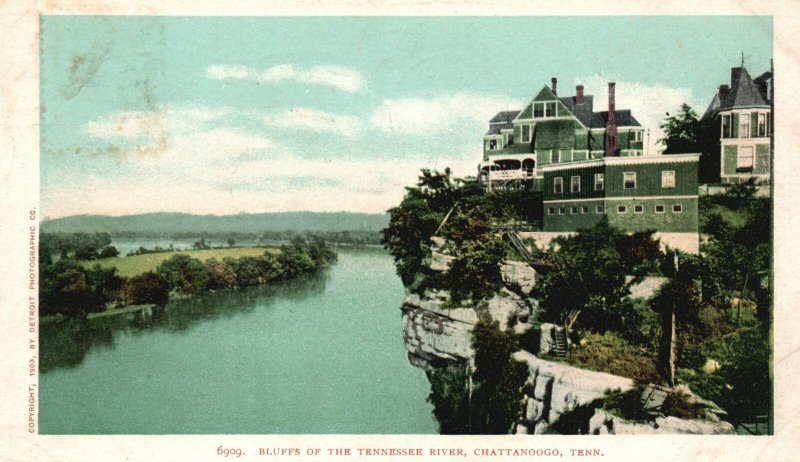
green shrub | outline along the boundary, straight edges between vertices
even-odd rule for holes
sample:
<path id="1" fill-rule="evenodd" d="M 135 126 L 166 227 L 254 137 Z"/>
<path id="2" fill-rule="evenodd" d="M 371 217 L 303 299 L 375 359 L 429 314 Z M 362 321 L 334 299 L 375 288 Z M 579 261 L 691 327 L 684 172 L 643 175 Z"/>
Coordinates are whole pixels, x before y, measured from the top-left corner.
<path id="1" fill-rule="evenodd" d="M 567 358 L 569 363 L 581 367 L 597 371 L 605 372 L 630 378 L 639 383 L 659 382 L 659 378 L 653 354 L 644 348 L 634 346 L 613 332 L 607 332 L 603 334 L 583 333 L 581 341 L 575 349 L 571 351 Z"/>

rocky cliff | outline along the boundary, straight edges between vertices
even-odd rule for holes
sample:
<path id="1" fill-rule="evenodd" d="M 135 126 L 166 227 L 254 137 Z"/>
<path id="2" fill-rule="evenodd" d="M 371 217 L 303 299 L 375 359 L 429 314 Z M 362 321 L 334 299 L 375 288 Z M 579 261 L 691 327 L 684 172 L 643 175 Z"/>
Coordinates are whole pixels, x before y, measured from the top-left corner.
<path id="1" fill-rule="evenodd" d="M 514 359 L 528 364 L 529 376 L 522 390 L 522 414 L 516 428 L 518 434 L 569 433 L 606 434 L 675 433 L 720 434 L 735 433 L 732 426 L 716 417 L 720 410 L 708 402 L 707 420 L 689 420 L 672 417 L 656 417 L 654 421 L 645 423 L 631 422 L 602 409 L 607 392 L 615 390 L 621 393 L 631 392 L 635 386 L 630 379 L 605 373 L 585 370 L 563 363 L 544 360 L 526 351 L 518 351 Z M 523 262 L 505 262 L 501 267 L 503 286 L 499 292 L 481 306 L 464 305 L 455 307 L 450 306 L 448 291 L 427 291 L 422 295 L 410 293 L 405 297 L 402 307 L 403 333 L 409 360 L 413 365 L 429 372 L 436 368 L 453 366 L 469 370 L 473 367 L 474 352 L 471 346 L 472 330 L 481 315 L 488 314 L 499 323 L 502 330 L 509 328 L 519 334 L 530 329 L 539 303 L 529 296 L 536 283 L 536 272 Z M 446 270 L 453 258 L 445 253 L 434 252 L 430 268 L 439 271 Z M 558 327 L 543 323 L 540 347 L 547 351 L 552 345 L 552 331 Z"/>
<path id="2" fill-rule="evenodd" d="M 443 363 L 458 363 L 467 366 L 475 355 L 471 347 L 471 334 L 473 326 L 478 322 L 478 310 L 486 310 L 500 325 L 501 331 L 510 326 L 515 332 L 522 333 L 529 329 L 532 310 L 536 305 L 535 301 L 527 297 L 535 284 L 535 271 L 522 262 L 509 262 L 502 265 L 501 272 L 505 286 L 482 307 L 464 306 L 452 308 L 444 308 L 449 300 L 449 294 L 445 291 L 428 291 L 422 296 L 415 294 L 408 294 L 405 298 L 402 307 L 402 314 L 404 338 L 410 362 L 414 365 L 424 369 Z"/>

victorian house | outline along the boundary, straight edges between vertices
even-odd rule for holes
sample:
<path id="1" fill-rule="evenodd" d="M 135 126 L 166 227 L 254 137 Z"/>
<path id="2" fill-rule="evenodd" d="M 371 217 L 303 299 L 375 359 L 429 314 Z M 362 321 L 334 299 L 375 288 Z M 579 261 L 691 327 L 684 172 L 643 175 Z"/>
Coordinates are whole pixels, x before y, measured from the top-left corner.
<path id="1" fill-rule="evenodd" d="M 628 232 L 655 230 L 665 245 L 694 253 L 698 251 L 698 154 L 644 156 L 643 143 L 644 129 L 629 110 L 616 110 L 615 83 L 609 83 L 608 111 L 593 112 L 593 95 L 585 95 L 583 86 L 578 85 L 574 96 L 558 97 L 556 79 L 552 79 L 552 87 L 545 86 L 522 111 L 503 111 L 490 120 L 490 129 L 484 137 L 484 160 L 479 166 L 478 178 L 487 189 L 510 188 L 525 188 L 542 192 L 543 204 L 542 233 L 563 234 L 591 226 L 606 217 L 613 226 Z"/>
<path id="2" fill-rule="evenodd" d="M 763 184 L 770 183 L 771 155 L 773 80 L 771 72 L 766 72 L 753 79 L 744 67 L 731 68 L 731 83 L 720 85 L 702 119 L 708 132 L 703 135 L 718 142 L 717 151 L 719 158 L 719 179 L 724 184 L 738 183 L 754 178 Z"/>

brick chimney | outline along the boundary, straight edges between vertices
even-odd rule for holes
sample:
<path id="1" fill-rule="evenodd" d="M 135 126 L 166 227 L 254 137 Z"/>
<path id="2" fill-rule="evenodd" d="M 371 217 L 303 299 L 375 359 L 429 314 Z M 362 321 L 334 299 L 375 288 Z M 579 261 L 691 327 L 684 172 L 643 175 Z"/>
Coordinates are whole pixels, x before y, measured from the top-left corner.
<path id="1" fill-rule="evenodd" d="M 553 93 L 553 94 L 557 95 L 557 78 L 552 76 L 551 81 L 552 84 L 551 89 Z"/>
<path id="2" fill-rule="evenodd" d="M 615 104 L 615 83 L 611 81 L 608 85 L 608 116 L 606 126 L 605 149 L 605 157 L 617 156 L 617 130 Z"/>
<path id="3" fill-rule="evenodd" d="M 584 102 L 584 86 L 582 85 L 577 85 L 576 88 L 576 103 L 579 104 L 583 104 Z"/>
<path id="4" fill-rule="evenodd" d="M 719 86 L 719 93 L 720 105 L 724 102 L 728 95 L 730 91 L 730 89 L 729 85 L 725 84 Z"/>

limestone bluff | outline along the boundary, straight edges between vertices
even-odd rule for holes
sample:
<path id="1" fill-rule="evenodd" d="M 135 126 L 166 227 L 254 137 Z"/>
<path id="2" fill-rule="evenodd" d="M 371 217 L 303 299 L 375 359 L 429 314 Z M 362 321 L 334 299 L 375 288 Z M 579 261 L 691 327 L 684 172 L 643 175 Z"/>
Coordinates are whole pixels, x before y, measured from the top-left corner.
<path id="1" fill-rule="evenodd" d="M 610 393 L 629 394 L 638 393 L 633 380 L 603 372 L 586 370 L 563 363 L 543 359 L 528 351 L 521 350 L 514 353 L 514 359 L 527 364 L 528 376 L 519 396 L 521 413 L 513 431 L 517 434 L 579 433 L 584 434 L 736 434 L 733 425 L 721 419 L 726 414 L 714 404 L 694 395 L 690 398 L 705 408 L 704 419 L 683 419 L 672 416 L 659 416 L 647 423 L 629 421 L 602 408 Z M 401 307 L 404 340 L 410 363 L 430 374 L 436 369 L 459 368 L 468 372 L 474 367 L 475 352 L 471 344 L 473 329 L 479 320 L 479 313 L 489 315 L 500 324 L 500 329 L 522 334 L 533 326 L 537 317 L 538 301 L 531 297 L 537 278 L 537 271 L 524 262 L 504 261 L 500 268 L 503 284 L 499 291 L 480 307 L 470 302 L 454 307 L 450 306 L 450 294 L 445 290 L 427 290 L 422 295 L 408 292 Z M 453 259 L 445 249 L 445 241 L 434 237 L 429 268 L 439 272 L 446 271 Z M 543 322 L 537 353 L 543 355 L 552 352 L 556 346 L 558 326 Z M 655 388 L 648 392 L 663 400 L 665 393 Z"/>

